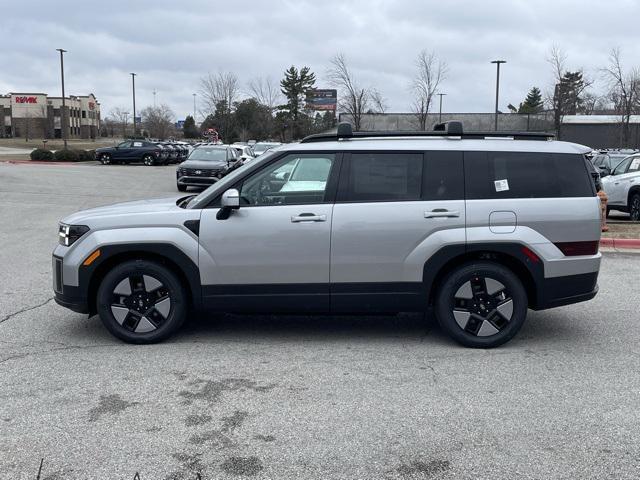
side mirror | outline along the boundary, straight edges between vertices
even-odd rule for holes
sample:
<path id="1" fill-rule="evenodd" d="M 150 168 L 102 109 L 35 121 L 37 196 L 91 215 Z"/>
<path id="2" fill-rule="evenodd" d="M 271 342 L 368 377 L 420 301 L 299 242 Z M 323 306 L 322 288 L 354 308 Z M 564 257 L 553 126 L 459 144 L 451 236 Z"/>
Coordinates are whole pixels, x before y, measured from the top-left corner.
<path id="1" fill-rule="evenodd" d="M 601 166 L 599 169 L 601 177 L 605 177 L 611 175 L 611 171 L 608 167 Z"/>
<path id="2" fill-rule="evenodd" d="M 222 195 L 221 200 L 221 204 L 223 208 L 238 209 L 240 206 L 240 195 L 238 189 L 230 189 L 225 191 Z"/>
<path id="3" fill-rule="evenodd" d="M 229 189 L 222 194 L 221 201 L 221 206 L 216 215 L 217 220 L 226 220 L 229 218 L 232 211 L 240 208 L 240 195 L 237 189 Z"/>

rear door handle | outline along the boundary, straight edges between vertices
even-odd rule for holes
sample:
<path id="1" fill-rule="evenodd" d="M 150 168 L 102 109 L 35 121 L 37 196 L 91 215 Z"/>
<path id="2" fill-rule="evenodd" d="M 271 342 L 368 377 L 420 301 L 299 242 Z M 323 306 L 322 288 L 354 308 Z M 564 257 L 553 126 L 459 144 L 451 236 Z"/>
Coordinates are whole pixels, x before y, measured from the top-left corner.
<path id="1" fill-rule="evenodd" d="M 459 217 L 461 212 L 457 211 L 451 211 L 443 209 L 435 209 L 431 211 L 424 211 L 424 218 L 452 218 Z"/>
<path id="2" fill-rule="evenodd" d="M 323 214 L 321 215 L 317 215 L 313 213 L 302 213 L 298 215 L 291 217 L 291 223 L 310 222 L 325 222 L 327 217 Z"/>

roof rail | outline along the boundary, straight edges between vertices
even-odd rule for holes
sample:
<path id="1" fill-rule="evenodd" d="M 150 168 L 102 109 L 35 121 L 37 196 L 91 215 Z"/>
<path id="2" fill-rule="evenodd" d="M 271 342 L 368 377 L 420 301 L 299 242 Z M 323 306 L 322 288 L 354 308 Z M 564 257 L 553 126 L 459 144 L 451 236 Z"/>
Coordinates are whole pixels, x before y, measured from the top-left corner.
<path id="1" fill-rule="evenodd" d="M 358 131 L 354 132 L 350 123 L 346 122 L 339 123 L 335 133 L 314 134 L 303 138 L 300 143 L 307 143 L 342 140 L 354 138 L 408 137 L 454 137 L 465 139 L 506 138 L 517 140 L 541 140 L 545 141 L 554 138 L 555 134 L 544 132 L 497 131 L 483 132 L 481 131 L 464 133 L 461 121 L 449 121 L 441 123 L 435 125 L 433 131 Z"/>

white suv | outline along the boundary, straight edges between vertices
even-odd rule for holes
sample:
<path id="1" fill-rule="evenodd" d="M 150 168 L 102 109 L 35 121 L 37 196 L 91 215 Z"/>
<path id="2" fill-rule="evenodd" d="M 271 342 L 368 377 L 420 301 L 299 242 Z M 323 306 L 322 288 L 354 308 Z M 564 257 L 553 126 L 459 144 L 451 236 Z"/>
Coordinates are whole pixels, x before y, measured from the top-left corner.
<path id="1" fill-rule="evenodd" d="M 170 336 L 183 322 L 191 309 L 242 313 L 373 314 L 433 310 L 444 330 L 458 342 L 471 347 L 494 347 L 511 339 L 524 323 L 528 308 L 543 309 L 589 300 L 596 295 L 599 266 L 600 205 L 585 157 L 588 147 L 550 140 L 542 134 L 463 133 L 460 122 L 449 122 L 433 132 L 352 132 L 350 124 L 339 124 L 337 134 L 317 135 L 274 149 L 219 180 L 199 195 L 132 202 L 72 214 L 59 224 L 60 243 L 53 253 L 55 300 L 72 310 L 99 315 L 106 327 L 117 337 L 132 343 L 154 343 Z"/>
<path id="2" fill-rule="evenodd" d="M 636 154 L 628 157 L 618 164 L 609 175 L 602 178 L 603 189 L 607 193 L 608 199 L 608 205 L 607 210 L 617 210 L 629 213 L 632 221 L 640 221 L 640 154 Z"/>

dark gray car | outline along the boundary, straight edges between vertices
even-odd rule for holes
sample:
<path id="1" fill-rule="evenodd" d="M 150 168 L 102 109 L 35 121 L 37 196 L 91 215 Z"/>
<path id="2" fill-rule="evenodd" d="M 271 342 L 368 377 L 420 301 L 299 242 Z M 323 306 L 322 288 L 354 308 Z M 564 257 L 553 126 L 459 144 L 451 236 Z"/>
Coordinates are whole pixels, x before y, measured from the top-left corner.
<path id="1" fill-rule="evenodd" d="M 235 150 L 227 146 L 206 145 L 195 148 L 184 162 L 179 165 L 176 171 L 177 187 L 178 191 L 186 191 L 188 186 L 202 187 L 206 187 L 216 182 L 230 172 L 241 165 L 239 159 Z"/>

